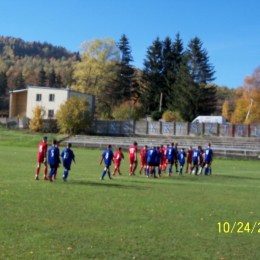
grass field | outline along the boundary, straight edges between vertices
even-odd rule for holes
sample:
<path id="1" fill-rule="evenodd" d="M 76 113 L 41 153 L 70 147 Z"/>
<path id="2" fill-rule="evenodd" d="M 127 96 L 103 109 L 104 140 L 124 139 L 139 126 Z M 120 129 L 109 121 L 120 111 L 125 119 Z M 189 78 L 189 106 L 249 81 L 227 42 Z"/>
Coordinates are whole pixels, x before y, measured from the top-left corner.
<path id="1" fill-rule="evenodd" d="M 99 166 L 101 151 L 74 149 L 77 165 L 73 165 L 67 183 L 62 182 L 62 167 L 58 171 L 58 180 L 52 183 L 42 180 L 43 169 L 41 169 L 41 181 L 35 181 L 36 147 L 10 146 L 0 140 L 0 193 L 0 259 L 112 259 L 232 259 L 260 259 L 260 211 L 258 207 L 260 202 L 260 187 L 259 162 L 247 161 L 215 160 L 213 164 L 213 176 L 173 175 L 170 179 L 165 175 L 160 179 L 147 179 L 139 174 L 134 177 L 128 176 L 128 161 L 123 161 L 121 168 L 123 175 L 114 177 L 112 181 L 106 176 L 104 181 L 99 180 L 103 167 Z"/>

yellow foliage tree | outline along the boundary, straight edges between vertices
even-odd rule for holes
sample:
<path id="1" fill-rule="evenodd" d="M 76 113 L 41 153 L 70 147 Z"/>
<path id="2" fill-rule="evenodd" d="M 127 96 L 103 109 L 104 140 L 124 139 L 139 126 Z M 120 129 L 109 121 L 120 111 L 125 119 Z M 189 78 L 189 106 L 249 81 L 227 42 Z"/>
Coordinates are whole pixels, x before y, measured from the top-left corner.
<path id="1" fill-rule="evenodd" d="M 33 112 L 33 116 L 31 120 L 30 119 L 29 127 L 31 131 L 37 132 L 42 130 L 42 122 L 44 117 L 46 113 L 45 108 L 41 106 L 37 106 L 31 111 Z"/>
<path id="2" fill-rule="evenodd" d="M 71 86 L 74 90 L 81 92 L 89 94 L 98 95 L 101 90 L 100 88 L 105 85 L 108 80 L 114 77 L 116 72 L 116 68 L 115 63 L 119 61 L 119 52 L 117 48 L 116 44 L 110 37 L 105 39 L 95 39 L 91 41 L 86 41 L 81 45 L 82 53 L 81 58 L 81 62 L 77 63 L 74 68 L 74 72 L 73 77 L 76 83 Z"/>
<path id="3" fill-rule="evenodd" d="M 143 108 L 140 103 L 136 103 L 134 104 L 132 100 L 131 107 L 129 101 L 127 101 L 123 103 L 120 106 L 115 108 L 112 114 L 114 119 L 116 120 L 125 121 L 129 120 L 130 114 L 130 107 L 131 109 L 131 120 L 140 120 L 140 119 L 145 117 L 145 112 Z"/>
<path id="4" fill-rule="evenodd" d="M 171 122 L 175 121 L 178 122 L 182 122 L 183 120 L 178 112 L 175 112 L 173 111 L 168 110 L 164 112 L 162 116 L 163 119 L 167 122 Z"/>
<path id="5" fill-rule="evenodd" d="M 226 120 L 229 121 L 230 121 L 230 106 L 229 101 L 226 100 L 223 104 L 222 107 L 222 116 L 225 117 Z"/>
<path id="6" fill-rule="evenodd" d="M 78 133 L 85 130 L 89 128 L 91 123 L 91 114 L 89 106 L 89 102 L 88 99 L 84 99 L 79 97 L 74 96 L 69 99 L 63 104 L 60 107 L 56 114 L 57 122 L 59 128 L 61 132 L 64 132 L 74 134 Z"/>
<path id="7" fill-rule="evenodd" d="M 234 124 L 240 123 L 244 123 L 248 110 L 249 102 L 249 100 L 248 100 L 243 97 L 237 100 L 236 105 L 236 106 L 235 110 L 231 117 L 231 123 L 236 123 Z"/>

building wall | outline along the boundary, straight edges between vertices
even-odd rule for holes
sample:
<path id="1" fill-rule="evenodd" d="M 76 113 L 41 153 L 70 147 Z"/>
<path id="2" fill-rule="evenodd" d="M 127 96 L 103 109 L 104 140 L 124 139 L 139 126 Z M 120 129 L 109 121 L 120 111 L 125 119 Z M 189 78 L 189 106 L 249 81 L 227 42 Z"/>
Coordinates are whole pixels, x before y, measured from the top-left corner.
<path id="1" fill-rule="evenodd" d="M 55 118 L 55 114 L 59 109 L 61 104 L 65 103 L 69 98 L 73 96 L 77 96 L 83 98 L 85 97 L 89 99 L 90 106 L 91 112 L 92 110 L 92 115 L 94 115 L 94 103 L 95 101 L 94 96 L 76 92 L 66 89 L 61 89 L 46 87 L 37 87 L 30 86 L 28 87 L 27 100 L 28 100 L 27 105 L 26 115 L 28 118 L 32 118 L 33 114 L 32 110 L 38 105 L 43 107 L 46 111 L 45 119 L 50 118 L 49 115 L 49 111 L 53 109 L 53 118 Z M 41 100 L 39 101 L 36 100 L 37 94 L 41 95 Z M 54 95 L 54 100 L 50 102 L 50 94 Z"/>
<path id="2" fill-rule="evenodd" d="M 46 110 L 46 114 L 44 118 L 47 119 L 48 117 L 48 112 L 49 110 L 53 110 L 55 115 L 61 104 L 65 102 L 66 101 L 68 96 L 67 91 L 66 89 L 45 88 L 37 87 L 39 88 L 33 87 L 28 87 L 27 100 L 28 100 L 27 105 L 27 110 L 26 114 L 28 118 L 32 118 L 33 116 L 33 110 L 38 104 L 38 106 L 42 106 Z M 50 94 L 54 94 L 54 101 L 50 101 L 49 98 L 50 98 Z M 39 101 L 36 100 L 37 94 L 41 95 L 41 100 Z"/>
<path id="3" fill-rule="evenodd" d="M 11 95 L 12 102 L 10 102 L 10 117 L 24 117 L 26 116 L 27 104 L 27 92 L 25 91 L 21 92 L 13 93 Z"/>

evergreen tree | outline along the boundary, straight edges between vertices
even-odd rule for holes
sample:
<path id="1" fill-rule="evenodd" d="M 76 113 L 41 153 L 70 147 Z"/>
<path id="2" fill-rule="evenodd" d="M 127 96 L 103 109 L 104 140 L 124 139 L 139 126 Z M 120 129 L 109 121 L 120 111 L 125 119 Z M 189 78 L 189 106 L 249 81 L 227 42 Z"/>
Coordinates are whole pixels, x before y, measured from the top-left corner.
<path id="1" fill-rule="evenodd" d="M 14 82 L 14 89 L 23 89 L 27 86 L 25 86 L 25 82 L 24 78 L 22 74 L 22 73 L 21 71 L 15 79 Z"/>
<path id="2" fill-rule="evenodd" d="M 184 119 L 188 121 L 192 121 L 196 116 L 201 115 L 209 115 L 213 113 L 216 109 L 217 97 L 217 90 L 215 85 L 206 85 L 214 80 L 214 71 L 213 66 L 209 64 L 209 60 L 208 55 L 206 50 L 202 48 L 202 43 L 199 38 L 196 37 L 189 42 L 188 47 L 185 53 L 185 58 L 182 63 L 180 71 L 178 74 L 178 80 L 175 85 L 178 86 L 178 97 L 180 102 L 179 107 L 180 113 Z"/>
<path id="3" fill-rule="evenodd" d="M 54 68 L 52 68 L 52 70 L 48 77 L 49 85 L 49 86 L 54 87 L 56 86 L 56 74 L 54 70 Z"/>
<path id="4" fill-rule="evenodd" d="M 46 82 L 47 76 L 46 78 L 46 73 L 43 68 L 42 68 L 39 73 L 38 76 L 37 85 L 40 86 L 46 86 Z"/>
<path id="5" fill-rule="evenodd" d="M 189 121 L 191 122 L 198 114 L 198 106 L 199 98 L 198 87 L 198 83 L 194 82 L 193 78 L 190 73 L 190 69 L 187 63 L 187 57 L 182 59 L 182 61 L 179 68 L 179 71 L 176 77 L 176 83 L 175 81 L 176 90 L 177 104 L 179 112 L 181 116 L 185 121 Z"/>
<path id="6" fill-rule="evenodd" d="M 145 87 L 141 97 L 141 101 L 145 108 L 148 113 L 150 113 L 153 111 L 158 111 L 160 102 L 160 96 L 163 90 L 162 87 L 165 82 L 165 80 L 162 74 L 163 70 L 162 44 L 158 37 L 157 37 L 155 41 L 153 42 L 152 46 L 148 47 L 146 58 L 144 61 L 144 67 L 142 79 Z"/>
<path id="7" fill-rule="evenodd" d="M 55 86 L 59 88 L 63 87 L 62 86 L 62 78 L 60 74 L 58 72 L 56 79 L 56 85 Z"/>
<path id="8" fill-rule="evenodd" d="M 5 72 L 1 72 L 0 75 L 0 95 L 5 95 L 7 87 L 7 77 Z"/>
<path id="9" fill-rule="evenodd" d="M 126 36 L 124 33 L 121 38 L 117 44 L 120 54 L 120 61 L 116 63 L 116 76 L 110 83 L 110 93 L 111 91 L 115 94 L 111 96 L 112 106 L 119 105 L 125 101 L 130 101 L 132 98 L 132 81 L 134 76 L 134 72 L 135 72 L 131 64 L 133 60 L 131 53 L 131 49 L 129 45 L 129 41 Z"/>
<path id="10" fill-rule="evenodd" d="M 176 86 L 175 81 L 176 83 L 176 78 L 179 72 L 180 63 L 181 63 L 183 56 L 183 44 L 179 34 L 179 32 L 176 36 L 175 41 L 171 46 L 171 48 L 167 47 L 168 50 L 164 56 L 165 66 L 164 71 L 165 69 L 165 76 L 167 88 L 166 99 L 166 103 L 167 109 L 169 109 L 173 111 L 177 109 L 178 109 L 177 102 L 178 104 L 177 96 L 176 98 L 177 93 Z M 165 49 L 167 45 L 169 45 L 167 38 L 164 42 Z"/>

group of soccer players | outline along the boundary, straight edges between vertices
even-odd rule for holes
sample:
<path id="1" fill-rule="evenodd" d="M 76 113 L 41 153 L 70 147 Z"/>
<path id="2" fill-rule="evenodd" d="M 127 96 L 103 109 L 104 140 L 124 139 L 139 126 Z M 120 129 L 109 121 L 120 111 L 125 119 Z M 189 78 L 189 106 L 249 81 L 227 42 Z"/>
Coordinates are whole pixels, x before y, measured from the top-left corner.
<path id="1" fill-rule="evenodd" d="M 205 169 L 204 174 L 207 175 L 212 174 L 211 165 L 213 158 L 213 152 L 210 143 L 207 144 L 207 148 L 203 150 L 201 146 L 199 146 L 195 149 L 189 148 L 186 153 L 184 148 L 178 149 L 178 143 L 172 143 L 165 147 L 162 145 L 157 147 L 153 145 L 150 149 L 145 145 L 140 151 L 140 162 L 141 164 L 139 172 L 141 174 L 144 170 L 144 175 L 148 178 L 151 176 L 155 178 L 162 177 L 162 172 L 167 172 L 167 176 L 171 177 L 173 165 L 175 169 L 179 174 L 183 173 L 184 166 L 187 158 L 186 173 L 192 173 L 195 175 L 202 174 L 203 167 Z M 112 173 L 113 176 L 118 171 L 119 175 L 121 175 L 120 168 L 121 160 L 125 158 L 119 146 L 118 151 L 114 154 L 111 149 L 111 145 L 108 145 L 106 150 L 103 153 L 100 160 L 100 166 L 103 160 L 104 161 L 105 167 L 103 171 L 101 177 L 101 181 L 108 172 L 108 176 L 111 180 L 112 178 L 110 174 L 110 166 L 114 161 L 115 167 Z M 137 142 L 134 142 L 132 146 L 128 149 L 129 159 L 129 175 L 134 175 L 138 165 L 137 154 Z M 157 168 L 158 175 L 156 175 L 156 170 Z M 177 169 L 179 164 L 179 170 Z"/>
<path id="2" fill-rule="evenodd" d="M 61 163 L 60 156 L 62 159 L 62 163 L 64 168 L 63 177 L 62 177 L 65 182 L 67 182 L 68 175 L 71 165 L 71 164 L 73 160 L 75 165 L 75 156 L 72 150 L 71 149 L 71 143 L 67 143 L 67 145 L 65 149 L 60 154 L 59 147 L 59 142 L 55 139 L 52 140 L 52 146 L 51 146 L 48 151 L 47 139 L 48 140 L 46 136 L 45 136 L 38 146 L 37 166 L 36 171 L 35 180 L 39 180 L 39 174 L 42 163 L 44 166 L 44 180 L 49 180 L 51 183 L 55 178 L 56 180 L 57 170 Z M 47 161 L 51 169 L 50 170 L 48 176 L 47 175 Z"/>

